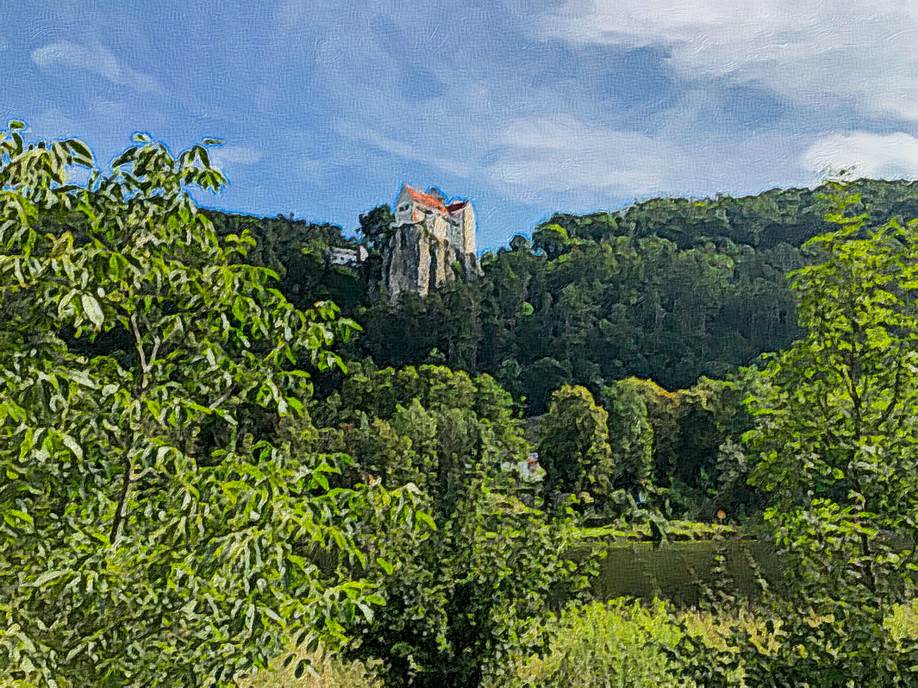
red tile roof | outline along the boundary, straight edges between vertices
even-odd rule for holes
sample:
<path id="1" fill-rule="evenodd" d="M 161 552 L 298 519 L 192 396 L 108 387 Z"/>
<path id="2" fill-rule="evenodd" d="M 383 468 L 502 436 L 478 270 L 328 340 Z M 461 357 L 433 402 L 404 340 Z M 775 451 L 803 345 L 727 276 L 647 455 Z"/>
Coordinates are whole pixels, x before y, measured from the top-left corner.
<path id="1" fill-rule="evenodd" d="M 445 213 L 452 213 L 462 209 L 468 205 L 468 201 L 457 201 L 453 202 L 448 205 L 444 205 L 443 201 L 437 196 L 427 193 L 422 192 L 409 186 L 405 187 L 413 200 L 418 203 L 441 211 Z"/>
<path id="2" fill-rule="evenodd" d="M 421 192 L 409 186 L 406 187 L 406 188 L 414 201 L 437 209 L 447 213 L 447 209 L 439 198 L 432 195 Z"/>

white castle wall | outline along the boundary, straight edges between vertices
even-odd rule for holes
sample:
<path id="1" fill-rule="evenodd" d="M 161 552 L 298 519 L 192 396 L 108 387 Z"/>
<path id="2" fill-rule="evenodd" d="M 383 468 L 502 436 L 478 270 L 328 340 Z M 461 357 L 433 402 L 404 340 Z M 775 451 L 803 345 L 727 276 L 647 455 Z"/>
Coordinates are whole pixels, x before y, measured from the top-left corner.
<path id="1" fill-rule="evenodd" d="M 436 241 L 444 241 L 456 250 L 465 253 L 475 253 L 475 216 L 471 204 L 467 203 L 451 212 L 444 212 L 439 202 L 446 202 L 437 191 L 437 203 L 425 203 L 415 197 L 409 187 L 404 186 L 396 202 L 395 215 L 396 225 L 417 224 L 423 225 Z"/>

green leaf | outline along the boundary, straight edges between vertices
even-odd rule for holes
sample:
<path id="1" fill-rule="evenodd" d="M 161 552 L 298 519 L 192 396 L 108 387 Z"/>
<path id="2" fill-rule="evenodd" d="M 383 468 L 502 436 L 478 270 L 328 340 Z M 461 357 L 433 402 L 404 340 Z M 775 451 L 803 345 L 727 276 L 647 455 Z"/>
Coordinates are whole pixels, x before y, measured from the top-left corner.
<path id="1" fill-rule="evenodd" d="M 380 567 L 387 575 L 391 575 L 394 571 L 394 566 L 388 561 L 381 557 L 377 557 L 376 560 L 377 563 Z"/>
<path id="2" fill-rule="evenodd" d="M 31 587 L 40 587 L 45 584 L 62 577 L 66 575 L 68 571 L 60 570 L 54 570 L 50 571 L 47 571 L 37 576 L 35 580 L 31 582 Z"/>
<path id="3" fill-rule="evenodd" d="M 4 514 L 4 520 L 10 525 L 14 527 L 18 526 L 23 522 L 34 526 L 34 521 L 30 514 L 23 511 L 15 509 L 8 509 Z"/>
<path id="4" fill-rule="evenodd" d="M 385 605 L 385 599 L 380 595 L 376 593 L 371 593 L 365 597 L 366 602 L 380 606 Z"/>
<path id="5" fill-rule="evenodd" d="M 104 321 L 104 317 L 103 312 L 99 303 L 92 295 L 84 293 L 81 297 L 82 306 L 85 313 L 89 320 L 98 327 L 101 327 Z"/>
<path id="6" fill-rule="evenodd" d="M 327 491 L 329 488 L 329 482 L 323 473 L 319 472 L 315 472 L 312 477 L 313 482 L 322 488 L 322 489 Z"/>
<path id="7" fill-rule="evenodd" d="M 83 450 L 77 441 L 71 435 L 62 435 L 62 443 L 71 451 L 78 460 L 83 459 Z"/>
<path id="8" fill-rule="evenodd" d="M 432 530 L 437 530 L 437 526 L 432 517 L 428 514 L 422 511 L 417 511 L 416 516 L 419 521 L 425 524 Z"/>
<path id="9" fill-rule="evenodd" d="M 75 154 L 78 159 L 78 161 L 88 165 L 92 164 L 94 159 L 90 149 L 83 142 L 76 139 L 67 140 L 67 145 L 71 151 Z"/>

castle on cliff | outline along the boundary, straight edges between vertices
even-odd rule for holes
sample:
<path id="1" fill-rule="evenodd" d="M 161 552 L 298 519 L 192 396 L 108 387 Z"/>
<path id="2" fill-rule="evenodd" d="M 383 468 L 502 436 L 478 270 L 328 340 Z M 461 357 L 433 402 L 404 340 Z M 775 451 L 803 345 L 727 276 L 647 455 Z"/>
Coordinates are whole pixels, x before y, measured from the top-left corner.
<path id="1" fill-rule="evenodd" d="M 432 187 L 424 193 L 405 184 L 398 196 L 395 215 L 397 227 L 408 224 L 422 224 L 437 241 L 445 241 L 451 246 L 464 253 L 475 253 L 475 217 L 473 208 L 469 200 L 455 200 L 449 201 L 439 189 Z"/>
<path id="2" fill-rule="evenodd" d="M 391 301 L 397 299 L 401 293 L 410 292 L 425 295 L 445 283 L 460 279 L 472 279 L 478 275 L 479 268 L 475 251 L 475 235 L 476 229 L 474 209 L 468 200 L 449 199 L 438 189 L 431 187 L 425 193 L 405 184 L 396 199 L 394 231 L 383 251 L 383 263 L 382 270 L 383 286 Z"/>

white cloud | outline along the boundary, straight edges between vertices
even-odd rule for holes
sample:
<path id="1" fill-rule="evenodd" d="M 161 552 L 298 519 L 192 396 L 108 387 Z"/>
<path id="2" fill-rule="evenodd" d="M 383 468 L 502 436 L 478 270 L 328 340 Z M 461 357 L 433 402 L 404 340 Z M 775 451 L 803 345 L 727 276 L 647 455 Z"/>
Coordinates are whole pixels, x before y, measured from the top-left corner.
<path id="1" fill-rule="evenodd" d="M 687 77 L 727 77 L 743 82 L 757 82 L 788 98 L 818 106 L 827 99 L 854 103 L 867 112 L 892 114 L 918 120 L 918 3 L 900 0 L 758 0 L 754 2 L 718 0 L 567 0 L 558 11 L 543 16 L 538 24 L 541 35 L 558 37 L 574 43 L 620 45 L 626 47 L 658 47 L 668 52 L 671 64 Z"/>
<path id="2" fill-rule="evenodd" d="M 213 165 L 222 169 L 237 166 L 243 166 L 255 164 L 261 161 L 263 156 L 261 151 L 246 146 L 228 145 L 211 148 L 209 152 L 209 157 Z"/>
<path id="3" fill-rule="evenodd" d="M 315 40 L 301 42 L 317 82 L 326 86 L 325 101 L 337 109 L 335 133 L 344 140 L 337 154 L 371 174 L 384 175 L 391 156 L 433 169 L 439 177 L 427 180 L 472 195 L 492 189 L 514 203 L 587 208 L 658 194 L 755 193 L 768 188 L 808 183 L 812 169 L 801 156 L 831 121 L 830 130 L 868 128 L 884 123 L 917 134 L 902 118 L 918 117 L 918 32 L 918 4 L 886 0 L 794 0 L 653 0 L 563 1 L 561 9 L 536 18 L 516 17 L 506 29 L 537 35 L 510 34 L 520 46 L 518 54 L 493 53 L 483 36 L 476 51 L 439 39 L 443 6 L 398 15 L 398 37 L 375 31 L 375 11 L 359 14 L 364 25 L 354 36 L 320 13 L 308 25 L 324 27 Z M 574 43 L 656 48 L 673 70 L 675 79 L 662 81 L 660 99 L 640 92 L 643 69 L 599 61 L 604 51 L 561 51 L 547 36 Z M 771 110 L 758 119 L 747 102 L 747 117 L 733 116 L 732 84 L 754 84 L 750 92 L 770 91 L 778 95 Z M 626 78 L 636 80 L 624 90 L 639 96 L 640 105 L 631 109 L 608 86 Z M 303 27 L 307 0 L 288 0 L 290 26 Z M 321 178 L 323 170 L 310 157 L 300 168 L 312 177 Z M 423 76 L 412 89 L 405 89 L 404 77 Z M 361 160 L 367 147 L 385 154 Z M 597 76 L 610 76 L 597 89 Z"/>
<path id="4" fill-rule="evenodd" d="M 559 193 L 603 192 L 608 194 L 627 195 L 660 188 L 666 175 L 667 159 L 672 158 L 674 152 L 666 142 L 640 133 L 619 131 L 591 125 L 567 115 L 556 117 L 533 117 L 516 119 L 497 132 L 493 142 L 497 147 L 493 161 L 486 165 L 486 170 L 496 183 L 524 187 L 532 191 Z"/>
<path id="5" fill-rule="evenodd" d="M 88 47 L 67 41 L 61 41 L 48 44 L 32 51 L 31 56 L 33 62 L 44 70 L 59 67 L 88 71 L 97 74 L 114 84 L 126 86 L 142 92 L 159 93 L 164 90 L 158 80 L 131 68 L 121 62 L 111 51 L 103 46 Z"/>
<path id="6" fill-rule="evenodd" d="M 800 181 L 788 176 L 788 170 L 797 168 L 796 152 L 777 134 L 763 134 L 740 142 L 729 136 L 711 137 L 692 136 L 676 116 L 669 117 L 666 125 L 652 135 L 641 132 L 620 130 L 596 125 L 568 115 L 551 117 L 540 116 L 517 119 L 495 134 L 496 147 L 481 171 L 497 188 L 505 187 L 505 196 L 515 199 L 519 194 L 535 192 L 543 197 L 560 197 L 579 204 L 613 203 L 615 199 L 637 199 L 659 194 L 708 195 L 717 191 L 748 193 Z"/>
<path id="7" fill-rule="evenodd" d="M 436 146 L 419 142 L 418 131 L 412 132 L 409 141 L 391 137 L 370 128 L 360 127 L 351 123 L 340 123 L 337 128 L 338 132 L 347 137 L 367 143 L 381 150 L 403 158 L 431 166 L 460 177 L 470 177 L 472 173 L 472 167 L 462 158 L 458 157 L 454 158 L 442 155 L 442 151 L 438 152 Z"/>
<path id="8" fill-rule="evenodd" d="M 836 172 L 843 170 L 853 171 L 856 176 L 891 179 L 918 178 L 918 138 L 901 132 L 890 134 L 879 134 L 867 132 L 848 132 L 829 135 L 816 141 L 803 155 L 802 162 L 807 169 L 815 173 Z"/>

